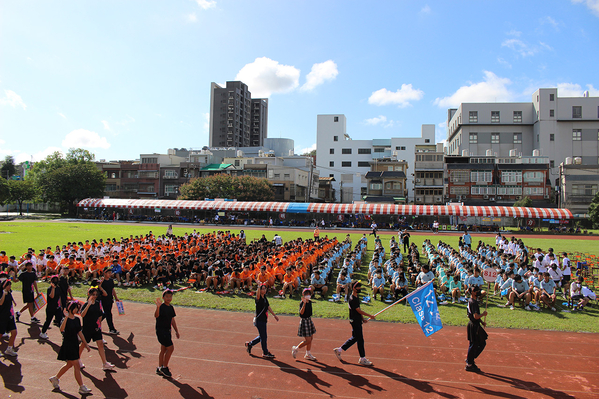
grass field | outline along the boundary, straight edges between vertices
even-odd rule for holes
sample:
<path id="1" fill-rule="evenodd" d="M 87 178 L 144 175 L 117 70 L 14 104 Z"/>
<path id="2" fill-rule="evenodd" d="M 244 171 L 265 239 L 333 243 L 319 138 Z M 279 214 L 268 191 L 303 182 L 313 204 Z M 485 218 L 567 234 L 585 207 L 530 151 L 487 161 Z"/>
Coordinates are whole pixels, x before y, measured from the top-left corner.
<path id="1" fill-rule="evenodd" d="M 51 246 L 94 239 L 142 235 L 151 231 L 155 234 L 163 234 L 166 230 L 166 225 L 158 224 L 125 224 L 60 222 L 52 221 L 46 222 L 33 221 L 29 222 L 0 222 L 0 250 L 19 256 L 31 247 L 37 250 Z M 489 326 L 511 328 L 595 332 L 599 332 L 599 311 L 596 306 L 589 308 L 583 313 L 552 312 L 546 309 L 541 312 L 528 312 L 518 307 L 513 312 L 507 308 L 499 308 L 505 301 L 492 296 L 489 300 L 489 315 L 487 321 Z M 191 289 L 175 294 L 174 304 L 235 311 L 254 312 L 254 299 L 246 294 L 234 295 L 219 295 L 212 293 L 197 293 Z M 592 240 L 572 240 L 561 239 L 557 236 L 545 239 L 524 237 L 525 243 L 530 246 L 544 248 L 553 247 L 556 252 L 573 251 L 596 253 L 598 241 Z M 298 229 L 293 231 L 272 229 L 245 229 L 248 241 L 264 234 L 271 240 L 276 230 L 285 241 L 300 237 L 307 238 L 312 237 L 312 230 Z M 317 299 L 314 308 L 316 317 L 347 318 L 347 307 L 343 302 L 337 303 Z M 454 325 L 465 325 L 467 320 L 465 304 L 439 306 L 443 324 Z M 118 288 L 118 294 L 121 299 L 151 303 L 160 294 L 150 287 L 130 288 Z M 414 316 L 408 305 L 399 304 L 380 316 L 379 320 L 407 323 L 415 322 Z M 298 303 L 297 299 L 272 299 L 271 304 L 277 313 L 297 314 Z M 434 241 L 442 240 L 455 247 L 458 241 L 458 235 L 441 234 L 435 235 L 412 235 L 412 241 L 420 245 L 424 239 L 428 238 Z M 388 305 L 379 301 L 363 306 L 366 311 L 372 314 Z M 343 230 L 323 230 L 320 235 L 337 236 L 340 240 L 348 233 Z M 474 234 L 473 241 L 482 240 L 494 244 L 494 235 Z M 174 227 L 174 234 L 182 235 L 186 232 L 193 232 L 194 226 Z M 75 296 L 84 298 L 87 286 L 83 285 L 73 287 Z M 387 250 L 390 234 L 383 232 L 382 239 Z M 214 231 L 216 227 L 196 228 L 200 232 Z M 371 257 L 371 250 L 362 258 L 367 263 Z M 354 244 L 362 234 L 352 233 Z M 47 285 L 41 283 L 39 288 L 45 292 Z M 234 233 L 238 232 L 240 228 L 230 228 Z M 19 284 L 15 284 L 15 290 L 21 289 Z M 371 235 L 369 249 L 373 248 Z M 558 303 L 564 302 L 558 299 Z"/>

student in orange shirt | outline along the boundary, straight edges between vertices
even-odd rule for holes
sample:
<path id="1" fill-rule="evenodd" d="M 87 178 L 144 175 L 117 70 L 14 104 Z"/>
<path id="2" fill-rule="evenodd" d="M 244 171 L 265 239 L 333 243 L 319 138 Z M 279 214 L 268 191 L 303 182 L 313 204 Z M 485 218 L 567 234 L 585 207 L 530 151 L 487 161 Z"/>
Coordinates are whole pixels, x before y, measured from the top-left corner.
<path id="1" fill-rule="evenodd" d="M 248 264 L 246 264 L 241 272 L 240 277 L 242 284 L 242 288 L 248 291 L 252 288 L 253 275 Z"/>
<path id="2" fill-rule="evenodd" d="M 274 278 L 271 274 L 266 271 L 266 266 L 262 265 L 260 268 L 260 272 L 256 274 L 256 278 L 255 279 L 258 286 L 262 285 L 260 284 L 265 284 L 268 288 L 269 289 L 273 287 L 274 285 Z"/>
<path id="3" fill-rule="evenodd" d="M 292 267 L 288 267 L 286 270 L 286 274 L 283 277 L 283 283 L 284 281 L 282 292 L 282 296 L 281 296 L 284 300 L 286 292 L 289 291 L 289 295 L 291 299 L 293 296 L 293 292 L 295 289 L 297 284 L 297 280 L 295 275 L 294 275 Z"/>
<path id="4" fill-rule="evenodd" d="M 275 278 L 275 282 L 283 283 L 283 276 L 285 275 L 286 271 L 286 270 L 283 263 L 279 261 L 276 266 L 273 270 L 274 278 Z"/>
<path id="5" fill-rule="evenodd" d="M 242 288 L 241 269 L 239 268 L 235 268 L 231 274 L 230 277 L 228 288 L 230 289 L 234 289 L 234 293 L 237 294 L 237 290 Z"/>

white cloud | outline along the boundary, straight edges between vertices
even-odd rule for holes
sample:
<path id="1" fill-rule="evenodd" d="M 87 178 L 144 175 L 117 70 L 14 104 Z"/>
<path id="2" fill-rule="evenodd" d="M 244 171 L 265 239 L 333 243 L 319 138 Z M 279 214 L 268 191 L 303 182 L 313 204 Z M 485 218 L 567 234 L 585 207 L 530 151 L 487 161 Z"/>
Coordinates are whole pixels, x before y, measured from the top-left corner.
<path id="1" fill-rule="evenodd" d="M 212 0 L 195 0 L 199 7 L 205 10 L 212 8 L 214 8 L 216 5 L 216 1 Z"/>
<path id="2" fill-rule="evenodd" d="M 514 96 L 509 90 L 507 86 L 513 83 L 507 78 L 502 78 L 489 71 L 484 71 L 484 81 L 475 83 L 470 83 L 469 85 L 460 87 L 455 93 L 450 96 L 441 98 L 436 98 L 434 104 L 442 108 L 452 107 L 456 107 L 465 102 L 506 102 L 513 101 Z"/>
<path id="3" fill-rule="evenodd" d="M 509 48 L 520 54 L 520 55 L 524 57 L 529 56 L 536 54 L 537 50 L 532 48 L 520 39 L 507 39 L 502 42 L 501 46 Z"/>
<path id="4" fill-rule="evenodd" d="M 508 32 L 507 31 L 507 35 L 518 37 L 520 37 L 522 32 L 520 31 L 518 31 L 514 29 L 513 29 Z"/>
<path id="5" fill-rule="evenodd" d="M 365 120 L 365 123 L 368 125 L 377 125 L 383 123 L 384 123 L 388 120 L 387 119 L 385 116 L 381 115 L 380 116 L 371 118 Z"/>
<path id="6" fill-rule="evenodd" d="M 558 95 L 560 97 L 582 97 L 584 90 L 579 84 L 569 83 L 557 83 Z M 591 97 L 599 97 L 599 89 L 595 89 L 592 84 L 586 84 L 586 90 L 588 90 Z"/>
<path id="7" fill-rule="evenodd" d="M 573 3 L 585 3 L 588 8 L 592 11 L 592 13 L 599 17 L 599 0 L 572 0 Z"/>
<path id="8" fill-rule="evenodd" d="M 185 18 L 187 21 L 193 23 L 197 22 L 197 16 L 195 12 L 193 12 L 191 13 L 186 15 Z"/>
<path id="9" fill-rule="evenodd" d="M 498 57 L 497 60 L 499 63 L 503 65 L 507 68 L 511 69 L 512 67 L 512 65 L 508 62 L 502 58 L 500 57 Z"/>
<path id="10" fill-rule="evenodd" d="M 101 136 L 95 132 L 83 129 L 76 129 L 67 134 L 62 142 L 62 146 L 66 148 L 98 148 L 107 149 L 111 146 L 106 138 Z"/>
<path id="11" fill-rule="evenodd" d="M 559 23 L 553 18 L 549 16 L 546 16 L 540 19 L 541 24 L 548 24 L 552 26 L 552 27 L 556 29 L 559 27 Z"/>
<path id="12" fill-rule="evenodd" d="M 0 99 L 0 105 L 9 105 L 15 108 L 18 106 L 22 107 L 24 111 L 25 110 L 27 106 L 26 105 L 23 101 L 21 97 L 13 91 L 11 90 L 4 90 L 5 94 L 5 97 L 1 98 Z"/>
<path id="13" fill-rule="evenodd" d="M 424 6 L 420 11 L 420 13 L 427 14 L 429 14 L 431 11 L 431 9 L 429 5 L 428 4 Z"/>
<path id="14" fill-rule="evenodd" d="M 334 80 L 338 74 L 337 66 L 335 62 L 331 60 L 329 60 L 322 63 L 317 63 L 313 64 L 310 73 L 306 77 L 306 83 L 300 89 L 304 91 L 309 91 L 313 90 L 317 86 L 322 85 L 325 81 Z"/>
<path id="15" fill-rule="evenodd" d="M 58 113 L 58 115 L 65 119 L 67 119 L 67 117 L 62 113 Z"/>
<path id="16" fill-rule="evenodd" d="M 316 142 L 309 147 L 302 149 L 299 152 L 299 154 L 303 154 L 310 153 L 312 151 L 316 150 Z"/>
<path id="17" fill-rule="evenodd" d="M 50 146 L 31 155 L 25 152 L 20 152 L 14 155 L 15 163 L 21 163 L 25 161 L 32 161 L 36 162 L 45 159 L 47 156 L 52 154 L 57 151 L 59 152 L 63 152 L 62 149 L 54 146 Z"/>
<path id="18" fill-rule="evenodd" d="M 105 130 L 112 131 L 112 130 L 109 124 L 106 120 L 103 120 L 101 121 Z"/>
<path id="19" fill-rule="evenodd" d="M 265 57 L 256 58 L 254 62 L 246 64 L 239 72 L 235 79 L 243 82 L 247 84 L 254 98 L 269 97 L 274 93 L 283 93 L 291 91 L 299 86 L 300 70 L 292 66 L 279 64 L 278 62 Z"/>
<path id="20" fill-rule="evenodd" d="M 411 84 L 402 84 L 401 88 L 394 92 L 390 91 L 385 88 L 379 90 L 372 93 L 368 100 L 369 104 L 377 105 L 379 106 L 391 104 L 397 104 L 400 109 L 411 105 L 409 101 L 418 101 L 424 96 L 424 92 L 419 89 L 414 89 Z"/>

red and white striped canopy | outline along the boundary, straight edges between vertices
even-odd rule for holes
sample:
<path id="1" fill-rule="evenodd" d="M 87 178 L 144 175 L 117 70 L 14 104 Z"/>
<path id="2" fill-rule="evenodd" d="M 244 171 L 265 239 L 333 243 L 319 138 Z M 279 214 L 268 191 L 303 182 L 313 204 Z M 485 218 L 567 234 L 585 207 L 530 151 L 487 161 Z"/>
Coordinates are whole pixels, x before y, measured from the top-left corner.
<path id="1" fill-rule="evenodd" d="M 353 204 L 323 203 L 252 202 L 247 201 L 208 201 L 174 200 L 122 199 L 107 198 L 109 199 L 86 199 L 79 202 L 77 206 L 87 208 L 100 208 L 149 209 L 153 208 L 186 210 L 255 211 L 304 213 L 389 215 L 430 216 L 452 216 L 511 217 L 563 219 L 571 219 L 573 214 L 567 209 L 494 206 L 456 206 L 418 205 L 372 204 L 363 203 Z"/>

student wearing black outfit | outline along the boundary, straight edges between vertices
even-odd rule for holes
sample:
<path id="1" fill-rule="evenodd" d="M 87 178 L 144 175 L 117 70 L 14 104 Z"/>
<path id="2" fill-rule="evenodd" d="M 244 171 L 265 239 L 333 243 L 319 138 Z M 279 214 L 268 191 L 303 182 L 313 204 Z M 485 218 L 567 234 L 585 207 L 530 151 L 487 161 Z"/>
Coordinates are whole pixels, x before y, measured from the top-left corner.
<path id="1" fill-rule="evenodd" d="M 53 276 L 51 279 L 50 286 L 47 291 L 46 319 L 41 332 L 39 336 L 42 339 L 48 339 L 48 335 L 46 333 L 51 323 L 52 319 L 55 319 L 55 324 L 61 325 L 60 324 L 62 320 L 63 312 L 61 304 L 61 299 L 62 295 L 58 286 L 59 280 L 58 276 Z"/>
<path id="2" fill-rule="evenodd" d="M 104 270 L 104 279 L 100 282 L 99 289 L 102 293 L 101 297 L 101 301 L 104 312 L 104 319 L 106 319 L 109 329 L 109 334 L 119 335 L 119 332 L 115 328 L 113 322 L 112 309 L 114 301 L 119 301 L 115 289 L 115 284 L 113 279 L 111 278 L 112 274 L 112 270 L 109 267 Z"/>
<path id="3" fill-rule="evenodd" d="M 101 327 L 101 323 L 104 313 L 99 300 L 98 301 L 99 292 L 97 288 L 92 287 L 88 291 L 88 300 L 82 307 L 81 312 L 81 316 L 83 320 L 82 332 L 85 339 L 82 343 L 79 349 L 79 356 L 90 341 L 95 341 L 100 357 L 102 361 L 103 369 L 107 371 L 113 369 L 114 365 L 108 362 L 107 362 L 105 353 Z M 81 360 L 79 360 L 79 368 L 85 368 Z"/>
<path id="4" fill-rule="evenodd" d="M 481 371 L 475 363 L 475 359 L 482 353 L 486 345 L 487 334 L 481 326 L 486 326 L 486 322 L 479 320 L 488 314 L 485 310 L 481 315 L 479 307 L 478 300 L 481 294 L 479 286 L 473 286 L 469 290 L 471 295 L 467 307 L 467 314 L 469 321 L 467 327 L 467 337 L 470 342 L 468 350 L 466 362 L 467 364 L 465 370 L 471 372 L 479 372 Z"/>
<path id="5" fill-rule="evenodd" d="M 17 357 L 17 353 L 14 349 L 14 345 L 16 337 L 17 331 L 15 319 L 13 315 L 13 298 L 11 292 L 11 280 L 6 279 L 0 282 L 0 287 L 2 290 L 0 293 L 0 334 L 6 333 L 10 334 L 7 348 L 4 352 L 5 356 Z"/>
<path id="6" fill-rule="evenodd" d="M 172 377 L 172 374 L 169 369 L 168 366 L 170 358 L 174 350 L 172 339 L 171 329 L 174 328 L 177 339 L 181 337 L 180 336 L 175 319 L 176 315 L 174 308 L 171 304 L 173 293 L 173 291 L 166 289 L 162 295 L 162 301 L 159 297 L 155 300 L 157 306 L 155 311 L 156 325 L 156 332 L 157 338 L 161 346 L 159 354 L 159 364 L 156 373 L 168 378 Z"/>
<path id="7" fill-rule="evenodd" d="M 24 306 L 20 311 L 16 313 L 16 320 L 19 321 L 20 314 L 26 309 L 28 309 L 30 314 L 32 323 L 38 323 L 41 321 L 34 316 L 34 303 L 35 297 L 39 294 L 37 284 L 37 274 L 33 271 L 33 267 L 32 263 L 28 261 L 25 265 L 25 270 L 21 272 L 18 276 L 18 280 L 22 282 L 22 293 Z M 35 295 L 33 294 L 35 289 Z"/>
<path id="8" fill-rule="evenodd" d="M 401 235 L 401 239 L 403 243 L 404 251 L 405 252 L 407 253 L 410 246 L 410 233 L 404 230 Z"/>
<path id="9" fill-rule="evenodd" d="M 252 347 L 261 342 L 263 353 L 263 357 L 267 359 L 271 359 L 275 357 L 272 353 L 270 353 L 267 347 L 267 313 L 270 312 L 278 323 L 278 317 L 272 310 L 266 297 L 267 289 L 267 284 L 263 283 L 257 288 L 255 301 L 256 305 L 256 316 L 254 319 L 254 324 L 258 331 L 259 335 L 251 341 L 245 343 L 247 352 L 251 355 Z"/>
<path id="10" fill-rule="evenodd" d="M 371 366 L 374 364 L 365 357 L 364 341 L 362 328 L 362 324 L 367 322 L 369 320 L 363 318 L 365 316 L 375 320 L 375 316 L 367 313 L 360 309 L 360 304 L 359 293 L 361 292 L 362 286 L 360 281 L 354 281 L 350 284 L 351 290 L 348 291 L 349 318 L 352 329 L 352 337 L 347 340 L 342 346 L 334 349 L 334 352 L 338 359 L 341 360 L 341 353 L 350 348 L 353 344 L 357 343 L 360 357 L 359 364 L 366 366 Z"/>

